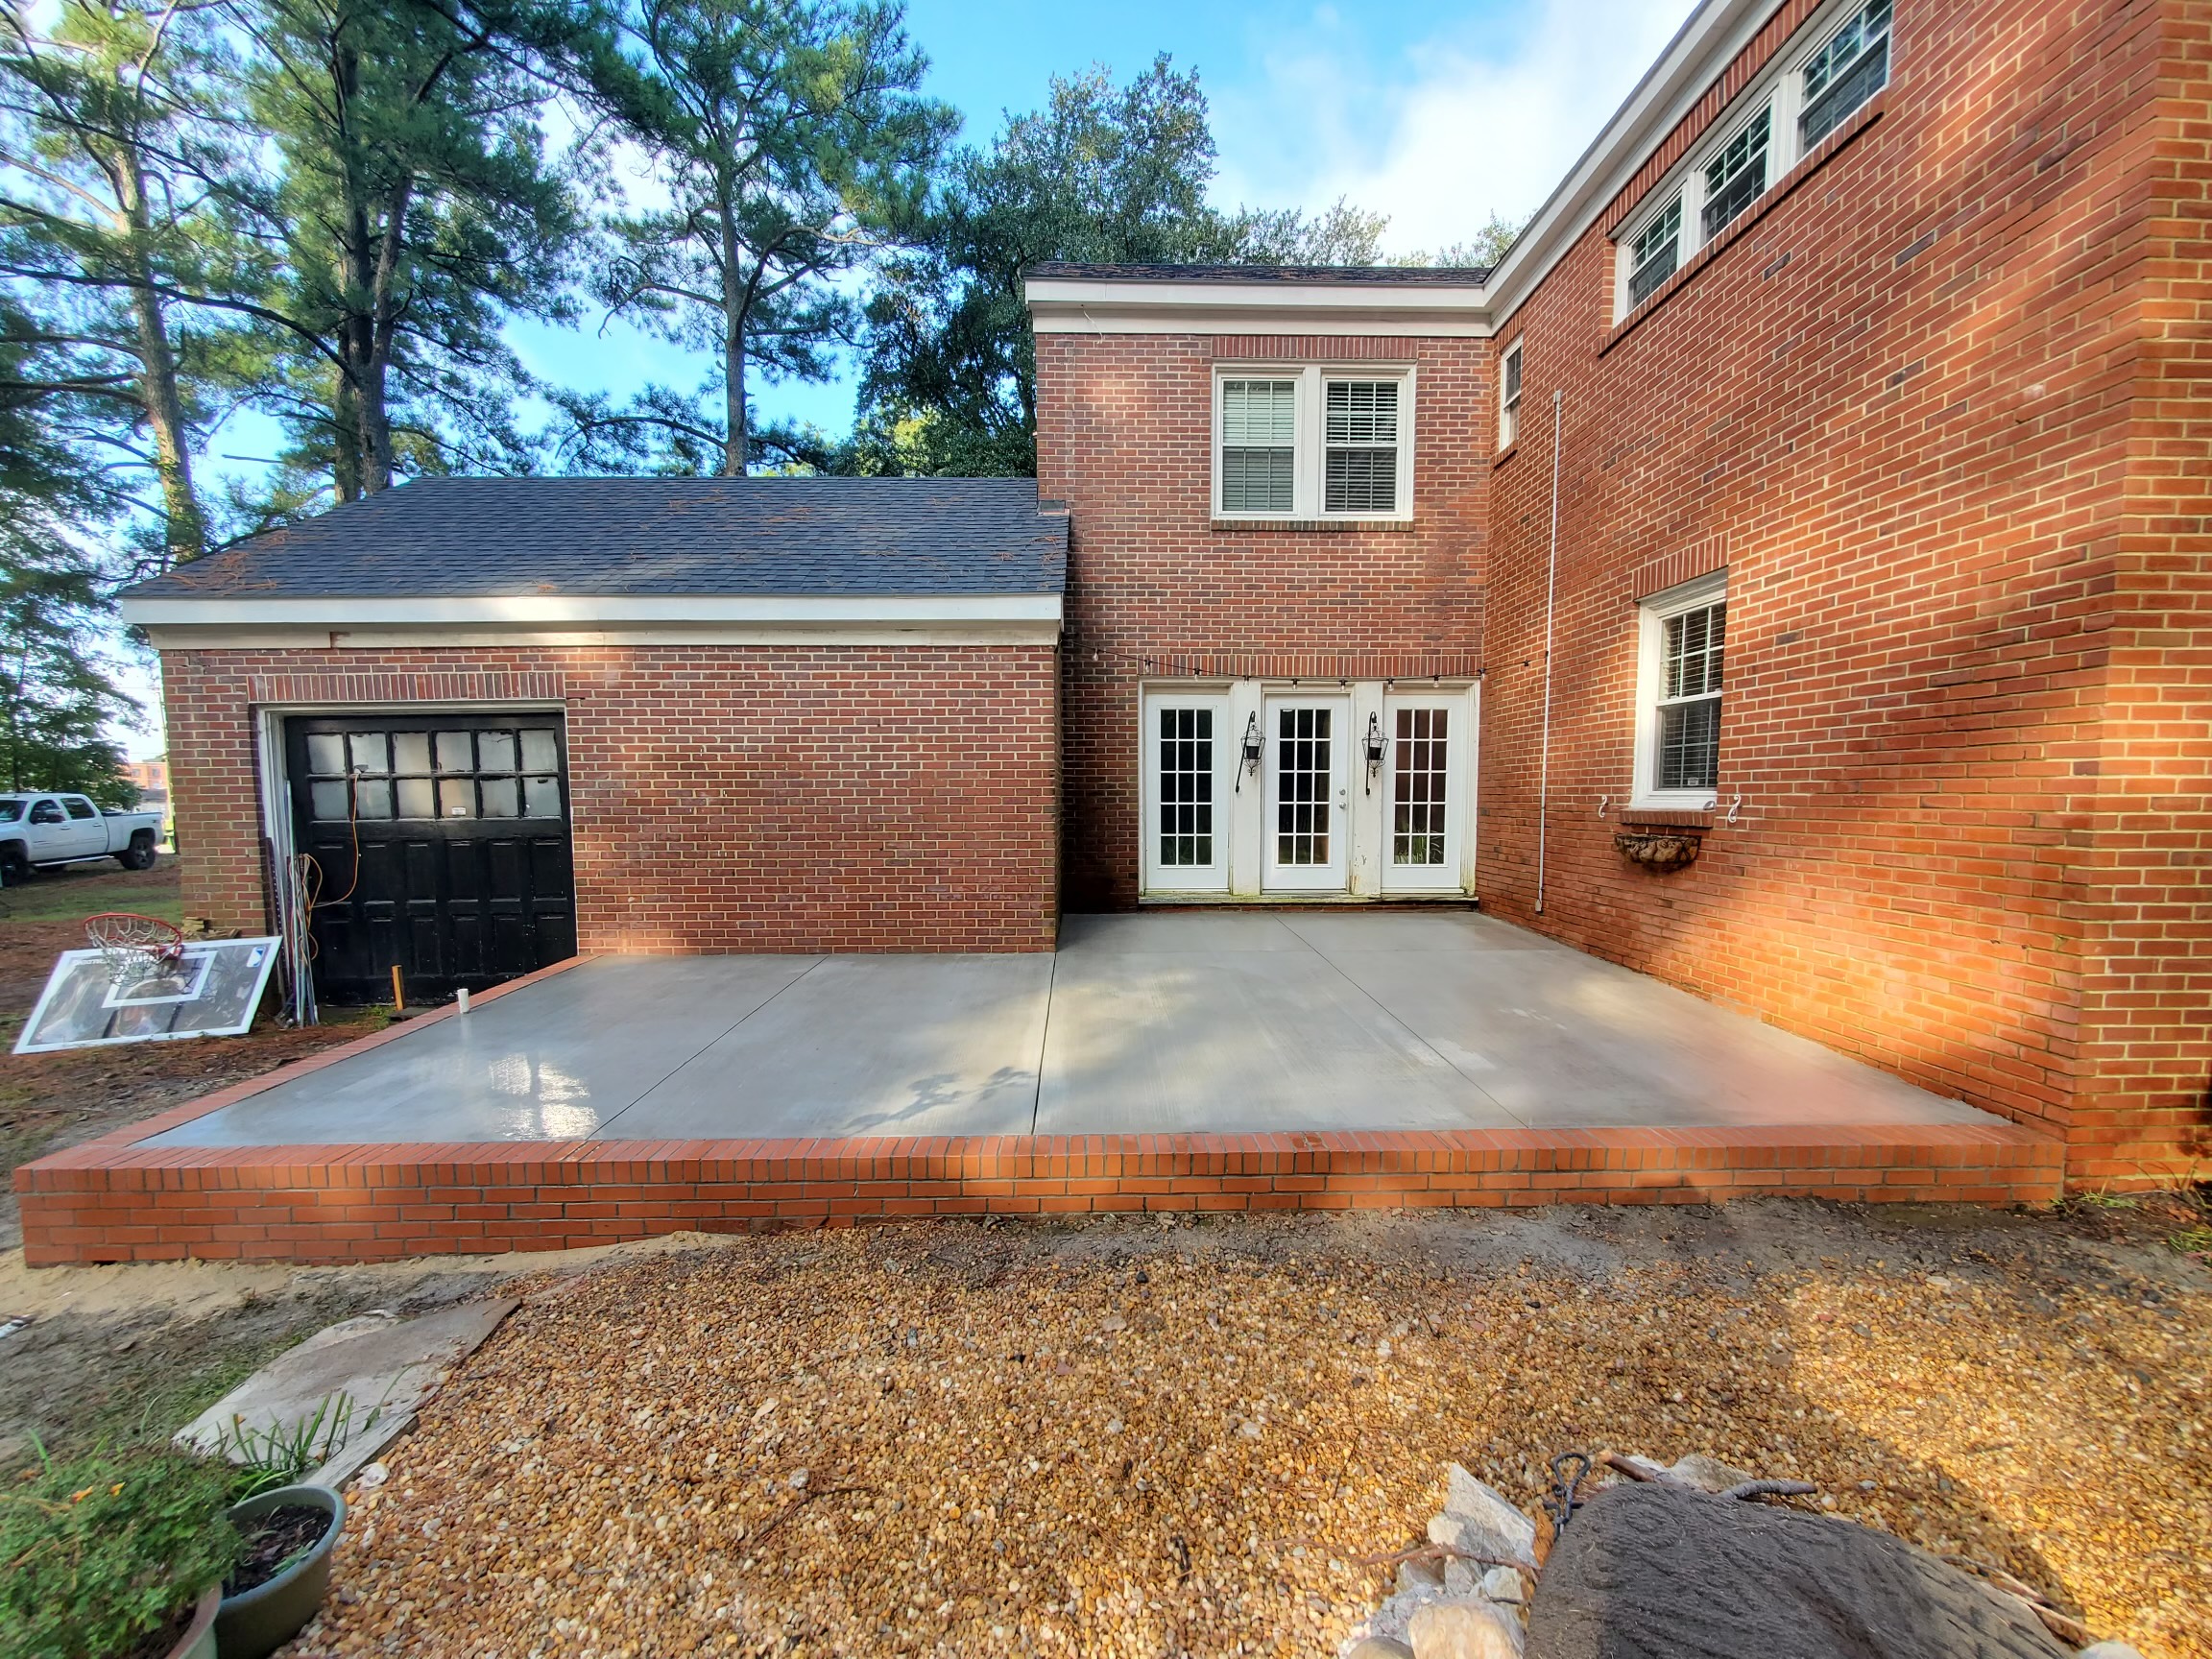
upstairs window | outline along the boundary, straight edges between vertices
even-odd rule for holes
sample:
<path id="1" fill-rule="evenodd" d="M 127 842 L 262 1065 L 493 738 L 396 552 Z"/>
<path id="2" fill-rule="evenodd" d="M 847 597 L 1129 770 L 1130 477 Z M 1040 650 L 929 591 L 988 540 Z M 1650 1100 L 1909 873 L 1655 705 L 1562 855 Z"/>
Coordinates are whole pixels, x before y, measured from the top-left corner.
<path id="1" fill-rule="evenodd" d="M 1704 169 L 1704 204 L 1701 226 L 1704 237 L 1709 240 L 1750 206 L 1767 190 L 1771 108 L 1762 108 L 1710 161 Z"/>
<path id="2" fill-rule="evenodd" d="M 1325 386 L 1326 444 L 1323 501 L 1325 513 L 1388 514 L 1396 512 L 1398 496 L 1399 385 L 1395 380 L 1366 381 L 1332 380 Z"/>
<path id="3" fill-rule="evenodd" d="M 1221 510 L 1228 514 L 1290 514 L 1294 503 L 1297 381 L 1289 379 L 1226 379 L 1221 382 Z"/>
<path id="4" fill-rule="evenodd" d="M 1502 359 L 1501 423 L 1500 449 L 1511 446 L 1517 439 L 1519 410 L 1522 398 L 1523 368 L 1523 342 L 1517 339 L 1506 350 Z"/>
<path id="5" fill-rule="evenodd" d="M 1800 129 L 1802 148 L 1810 151 L 1885 85 L 1888 80 L 1891 0 L 1872 0 L 1824 42 L 1803 67 Z"/>
<path id="6" fill-rule="evenodd" d="M 1682 203 L 1677 195 L 1634 241 L 1631 247 L 1628 291 L 1630 308 L 1640 304 L 1679 267 L 1680 259 Z"/>
<path id="7" fill-rule="evenodd" d="M 1409 516 L 1414 383 L 1411 370 L 1379 370 L 1362 365 L 1357 375 L 1316 366 L 1255 373 L 1247 370 L 1215 375 L 1216 415 L 1215 517 L 1230 518 L 1402 518 Z"/>

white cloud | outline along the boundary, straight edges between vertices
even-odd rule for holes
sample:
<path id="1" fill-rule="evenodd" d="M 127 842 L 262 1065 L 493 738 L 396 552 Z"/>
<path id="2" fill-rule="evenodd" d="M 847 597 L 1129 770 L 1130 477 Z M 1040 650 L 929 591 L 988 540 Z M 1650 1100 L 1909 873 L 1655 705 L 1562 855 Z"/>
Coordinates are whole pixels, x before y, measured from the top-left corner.
<path id="1" fill-rule="evenodd" d="M 1381 64 L 1369 60 L 1358 24 L 1325 5 L 1298 31 L 1261 55 L 1258 77 L 1234 85 L 1214 84 L 1214 131 L 1223 156 L 1218 196 L 1225 203 L 1318 207 L 1341 198 L 1391 216 L 1387 246 L 1400 252 L 1463 240 L 1496 212 L 1520 219 L 1538 207 L 1679 28 L 1694 0 L 1541 0 L 1503 25 L 1498 15 L 1455 22 Z"/>

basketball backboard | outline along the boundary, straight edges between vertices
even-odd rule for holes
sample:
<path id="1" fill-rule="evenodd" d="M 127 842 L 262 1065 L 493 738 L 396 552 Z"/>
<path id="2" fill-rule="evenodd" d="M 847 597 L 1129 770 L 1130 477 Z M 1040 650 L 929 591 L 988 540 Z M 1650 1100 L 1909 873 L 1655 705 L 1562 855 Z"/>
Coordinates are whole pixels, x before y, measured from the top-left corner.
<path id="1" fill-rule="evenodd" d="M 62 952 L 12 1051 L 21 1054 L 128 1043 L 244 1034 L 250 1028 L 277 952 L 277 939 L 258 937 L 188 942 L 173 966 L 148 960 L 135 973 L 114 977 L 99 950 L 78 950 Z"/>

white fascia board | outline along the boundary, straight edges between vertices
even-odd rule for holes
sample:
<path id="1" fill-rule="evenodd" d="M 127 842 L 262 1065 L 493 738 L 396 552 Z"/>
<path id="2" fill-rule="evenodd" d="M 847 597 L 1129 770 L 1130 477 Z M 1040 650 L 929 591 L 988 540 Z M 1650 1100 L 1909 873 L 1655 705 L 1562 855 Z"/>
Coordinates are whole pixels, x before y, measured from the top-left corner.
<path id="1" fill-rule="evenodd" d="M 1024 284 L 1033 326 L 1040 333 L 1156 333 L 1220 332 L 1481 337 L 1489 332 L 1484 288 L 1478 286 L 1180 282 L 1169 280 L 1038 278 Z"/>
<path id="2" fill-rule="evenodd" d="M 588 630 L 614 626 L 727 624 L 803 629 L 854 624 L 909 628 L 968 624 L 1060 622 L 1061 595 L 1039 593 L 969 595 L 646 596 L 541 595 L 363 598 L 123 597 L 120 611 L 125 623 L 150 627 L 301 627 L 349 631 L 369 627 L 464 627 L 504 629 L 557 626 Z"/>
<path id="3" fill-rule="evenodd" d="M 1517 309 L 1597 220 L 1660 143 L 1691 110 L 1719 74 L 1744 49 L 1778 8 L 1780 0 L 1702 0 L 1666 49 L 1510 247 L 1490 278 L 1488 293 L 1492 324 L 1503 331 Z"/>

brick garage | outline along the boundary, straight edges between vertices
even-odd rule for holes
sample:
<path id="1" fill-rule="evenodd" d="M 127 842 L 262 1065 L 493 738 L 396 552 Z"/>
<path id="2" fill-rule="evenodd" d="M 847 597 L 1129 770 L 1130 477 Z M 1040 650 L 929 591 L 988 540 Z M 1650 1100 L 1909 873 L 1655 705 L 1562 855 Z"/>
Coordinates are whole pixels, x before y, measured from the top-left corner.
<path id="1" fill-rule="evenodd" d="M 187 914 L 220 929 L 270 930 L 279 919 L 270 850 L 289 846 L 294 809 L 282 723 L 306 713 L 434 726 L 442 713 L 557 712 L 565 731 L 566 850 L 573 871 L 573 947 L 587 952 L 1038 951 L 1056 939 L 1058 584 L 1065 517 L 1040 512 L 1030 481 L 473 480 L 421 483 L 218 556 L 134 590 L 128 603 L 160 646 Z M 447 982 L 400 944 L 391 952 L 433 998 Z M 349 854 L 342 836 L 322 894 L 347 889 Z"/>
<path id="2" fill-rule="evenodd" d="M 184 863 L 184 910 L 222 928 L 260 929 L 270 922 L 254 756 L 257 709 L 541 704 L 566 713 L 579 949 L 591 952 L 1050 950 L 1055 935 L 1056 651 L 1050 646 L 665 646 L 346 652 L 221 650 L 164 653 L 164 690 Z"/>

